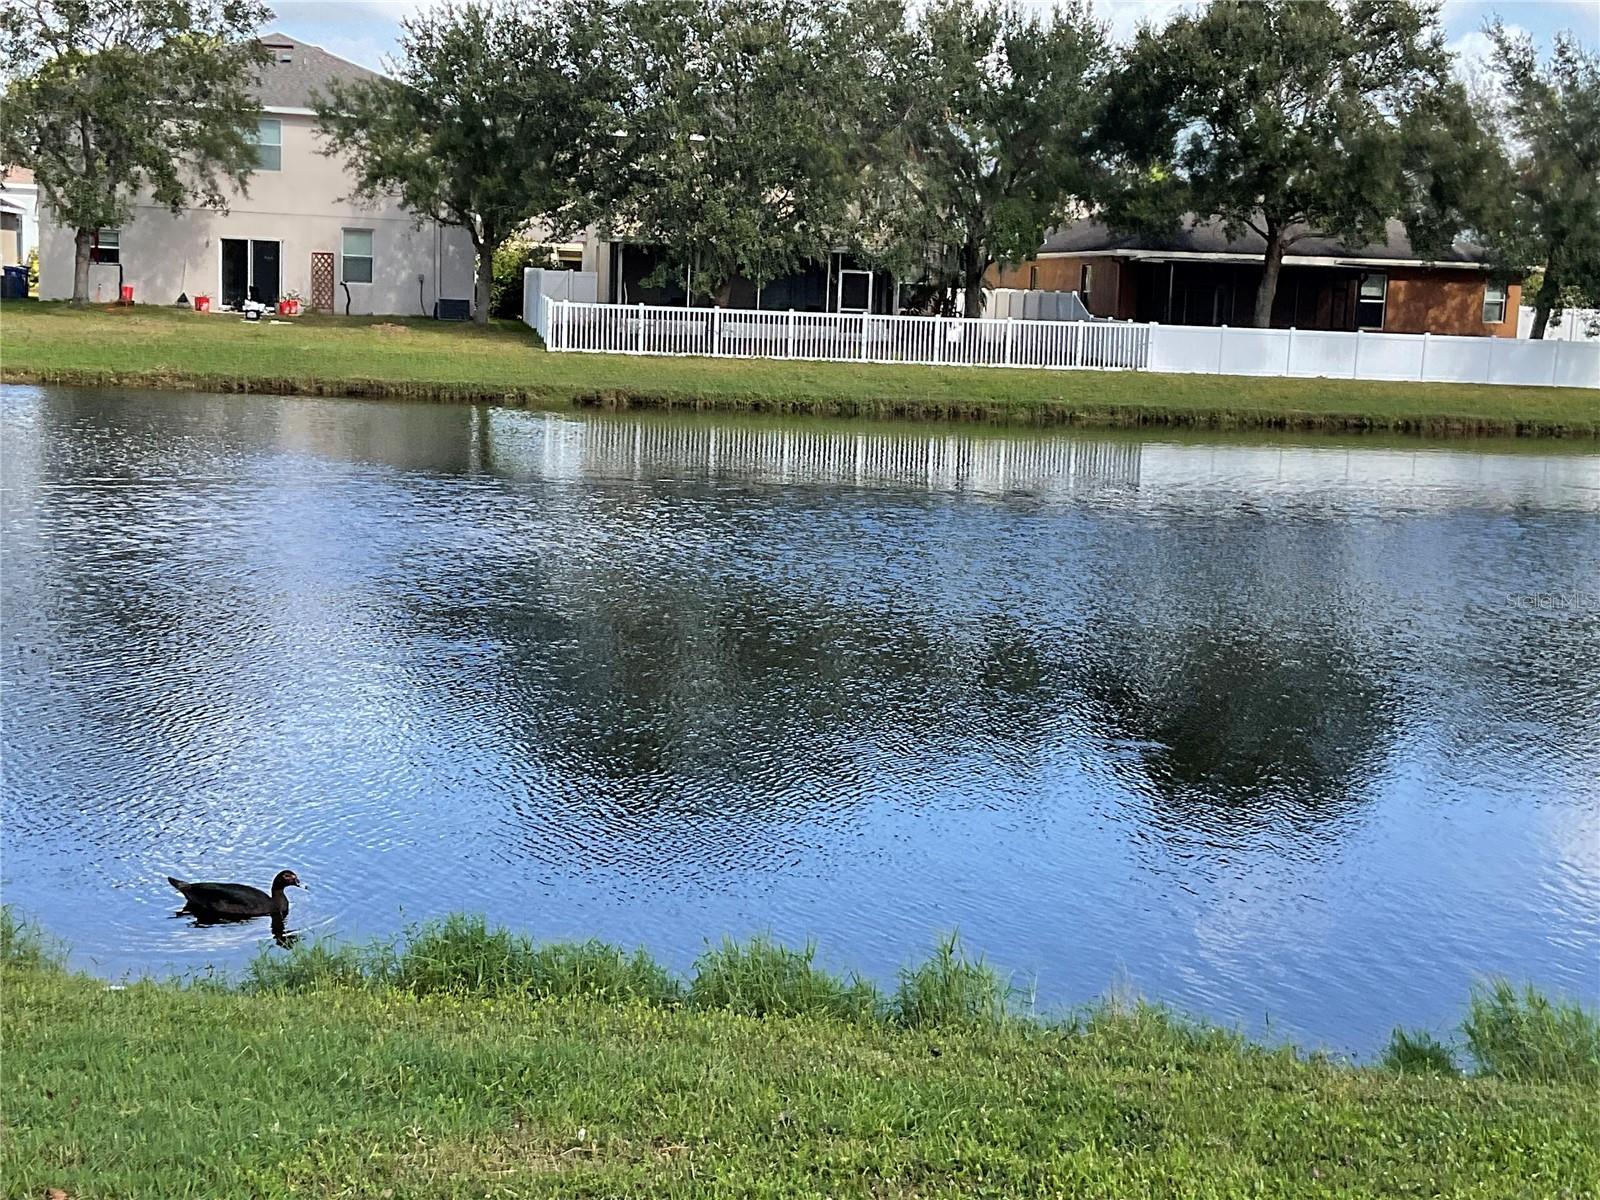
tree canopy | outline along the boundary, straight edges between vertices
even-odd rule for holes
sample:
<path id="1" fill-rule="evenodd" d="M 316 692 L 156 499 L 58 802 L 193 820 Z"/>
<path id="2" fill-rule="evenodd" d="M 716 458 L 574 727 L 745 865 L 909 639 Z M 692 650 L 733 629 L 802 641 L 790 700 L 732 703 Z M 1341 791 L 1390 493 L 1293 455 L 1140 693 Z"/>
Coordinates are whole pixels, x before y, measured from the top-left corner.
<path id="1" fill-rule="evenodd" d="M 884 84 L 884 46 L 895 38 L 903 20 L 899 0 L 638 0 L 625 6 L 627 75 L 633 86 L 620 99 L 619 135 L 612 160 L 616 181 L 606 229 L 656 246 L 662 259 L 658 272 L 688 283 L 693 294 L 723 298 L 735 276 L 760 286 L 830 252 L 849 220 L 863 137 Z"/>
<path id="2" fill-rule="evenodd" d="M 886 197 L 890 239 L 927 243 L 927 260 L 947 286 L 964 290 L 966 316 L 982 314 L 984 273 L 997 262 L 1017 262 L 1036 253 L 1047 229 L 1090 193 L 1093 133 L 1104 87 L 1107 52 L 1105 32 L 1079 0 L 1062 4 L 1042 15 L 989 0 L 936 0 L 918 13 L 900 88 L 906 115 L 884 149 L 893 162 L 874 182 Z"/>
<path id="3" fill-rule="evenodd" d="M 1494 68 L 1504 93 L 1503 120 L 1508 169 L 1507 186 L 1487 193 L 1496 203 L 1482 230 L 1499 258 L 1509 269 L 1539 267 L 1539 282 L 1533 296 L 1535 316 L 1531 337 L 1542 339 L 1550 321 L 1568 305 L 1600 302 L 1600 56 L 1581 47 L 1571 33 L 1557 36 L 1548 63 L 1541 65 L 1531 38 L 1511 32 L 1497 19 L 1488 30 L 1495 47 Z"/>
<path id="4" fill-rule="evenodd" d="M 403 21 L 400 55 L 392 65 L 393 78 L 334 83 L 315 106 L 330 154 L 345 155 L 355 173 L 357 197 L 397 196 L 414 215 L 466 229 L 477 256 L 475 320 L 486 323 L 490 313 L 494 251 L 532 220 L 552 234 L 581 227 L 594 215 L 593 188 L 584 186 L 595 155 L 604 155 L 616 85 L 606 51 L 610 24 L 603 0 L 557 0 L 532 7 L 501 0 L 469 0 L 426 10 Z"/>
<path id="5" fill-rule="evenodd" d="M 1406 0 L 1216 0 L 1198 12 L 1180 14 L 1161 29 L 1141 28 L 1121 67 L 1102 128 L 1132 185 L 1113 195 L 1108 211 L 1114 223 L 1137 228 L 1171 224 L 1181 211 L 1220 221 L 1231 237 L 1253 230 L 1266 243 L 1253 323 L 1269 326 L 1282 257 L 1298 241 L 1309 236 L 1330 236 L 1354 248 L 1383 237 L 1388 220 L 1410 217 L 1413 246 L 1422 254 L 1439 251 L 1452 240 L 1456 205 L 1441 203 L 1436 180 L 1412 178 L 1410 144 L 1438 126 L 1424 114 L 1461 114 L 1465 93 L 1454 79 L 1435 3 Z"/>
<path id="6" fill-rule="evenodd" d="M 77 231 L 73 303 L 87 302 L 91 247 L 99 229 L 121 225 L 131 217 L 135 200 L 143 196 L 175 213 L 190 205 L 226 209 L 230 187 L 244 187 L 258 155 L 254 141 L 259 107 L 249 92 L 266 55 L 253 33 L 271 14 L 255 0 L 34 0 L 0 8 L 0 59 L 5 62 L 4 120 L 0 122 L 0 161 L 32 169 L 43 201 L 63 224 Z"/>

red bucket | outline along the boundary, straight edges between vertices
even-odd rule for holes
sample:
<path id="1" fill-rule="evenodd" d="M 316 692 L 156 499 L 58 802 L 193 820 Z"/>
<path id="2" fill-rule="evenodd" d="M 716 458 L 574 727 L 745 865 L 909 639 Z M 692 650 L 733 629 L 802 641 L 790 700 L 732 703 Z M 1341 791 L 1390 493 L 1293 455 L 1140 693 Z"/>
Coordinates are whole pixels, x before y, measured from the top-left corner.
<path id="1" fill-rule="evenodd" d="M 198 312 L 210 312 L 210 296 L 198 295 L 194 299 L 194 309 Z"/>
<path id="2" fill-rule="evenodd" d="M 134 302 L 134 287 L 130 285 L 123 285 L 120 289 L 120 303 L 126 305 L 132 305 Z"/>

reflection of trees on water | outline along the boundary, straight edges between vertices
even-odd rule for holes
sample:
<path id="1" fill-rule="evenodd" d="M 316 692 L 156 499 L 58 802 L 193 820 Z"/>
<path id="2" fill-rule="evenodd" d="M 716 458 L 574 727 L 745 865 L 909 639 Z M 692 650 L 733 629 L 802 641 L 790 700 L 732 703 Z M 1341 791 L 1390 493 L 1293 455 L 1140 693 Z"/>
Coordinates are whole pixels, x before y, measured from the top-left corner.
<path id="1" fill-rule="evenodd" d="M 1264 617 L 1259 623 L 1227 627 L 1155 626 L 1132 621 L 1096 625 L 1096 638 L 1073 655 L 1067 672 L 1091 734 L 1107 743 L 1113 769 L 1154 800 L 1161 823 L 1222 833 L 1268 825 L 1307 830 L 1358 805 L 1396 735 L 1395 687 L 1353 640 L 1334 627 L 1284 629 Z"/>

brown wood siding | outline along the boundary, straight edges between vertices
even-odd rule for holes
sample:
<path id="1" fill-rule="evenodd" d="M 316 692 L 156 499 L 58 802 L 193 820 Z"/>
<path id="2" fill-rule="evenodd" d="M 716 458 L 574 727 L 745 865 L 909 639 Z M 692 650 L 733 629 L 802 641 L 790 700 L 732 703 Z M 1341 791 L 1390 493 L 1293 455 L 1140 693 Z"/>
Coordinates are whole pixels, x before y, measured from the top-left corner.
<path id="1" fill-rule="evenodd" d="M 1515 337 L 1521 286 L 1515 283 L 1508 285 L 1506 320 L 1493 326 L 1483 322 L 1483 307 L 1487 281 L 1481 273 L 1447 269 L 1399 268 L 1389 272 L 1384 332 L 1450 334 L 1474 336 Z"/>

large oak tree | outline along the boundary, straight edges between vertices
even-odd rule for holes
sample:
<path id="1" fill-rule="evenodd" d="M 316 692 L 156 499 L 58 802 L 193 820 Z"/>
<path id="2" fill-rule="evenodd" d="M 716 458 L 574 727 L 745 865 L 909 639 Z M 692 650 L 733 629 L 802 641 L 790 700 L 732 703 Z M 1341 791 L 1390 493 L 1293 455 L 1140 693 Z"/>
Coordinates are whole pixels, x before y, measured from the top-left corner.
<path id="1" fill-rule="evenodd" d="M 75 230 L 74 304 L 87 303 L 91 252 L 98 230 L 127 222 L 136 200 L 146 197 L 176 213 L 191 205 L 226 209 L 232 188 L 243 188 L 258 158 L 253 137 L 260 108 L 249 92 L 267 56 L 253 34 L 272 14 L 255 0 L 34 0 L 0 7 L 0 57 L 7 75 L 0 132 L 0 161 L 32 169 L 43 201 L 57 221 Z"/>
<path id="2" fill-rule="evenodd" d="M 1551 320 L 1570 300 L 1600 301 L 1600 56 L 1583 48 L 1571 34 L 1558 35 L 1548 62 L 1541 64 L 1529 37 L 1512 33 L 1497 21 L 1488 30 L 1496 48 L 1494 65 L 1504 92 L 1503 116 L 1510 173 L 1495 215 L 1486 220 L 1486 232 L 1499 258 L 1511 269 L 1537 267 L 1543 272 L 1533 298 L 1535 316 L 1531 336 L 1541 340 Z"/>
<path id="3" fill-rule="evenodd" d="M 403 21 L 399 56 L 391 65 L 393 78 L 334 83 L 315 105 L 330 154 L 345 156 L 354 171 L 357 197 L 396 196 L 419 220 L 429 218 L 465 229 L 476 252 L 475 321 L 485 324 L 490 316 L 494 251 L 530 222 L 537 221 L 553 236 L 583 226 L 593 213 L 592 171 L 606 155 L 617 86 L 607 51 L 613 33 L 603 0 L 557 0 L 530 6 L 499 0 L 471 0 L 426 10 Z"/>
<path id="4" fill-rule="evenodd" d="M 1180 209 L 1221 223 L 1231 237 L 1253 231 L 1266 242 L 1253 324 L 1269 326 L 1282 259 L 1303 237 L 1332 237 L 1353 248 L 1382 238 L 1388 220 L 1406 218 L 1418 254 L 1437 253 L 1451 242 L 1459 206 L 1426 196 L 1439 180 L 1415 177 L 1413 145 L 1462 111 L 1464 100 L 1438 20 L 1437 3 L 1428 0 L 1216 0 L 1198 12 L 1181 14 L 1160 29 L 1141 28 L 1124 59 L 1102 129 L 1136 183 L 1109 205 L 1113 223 L 1135 228 L 1169 223 Z"/>

